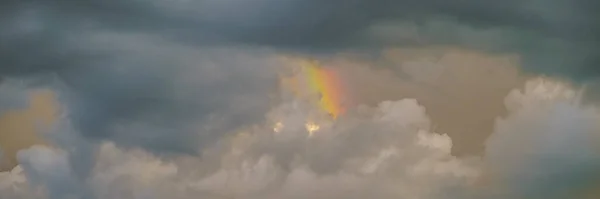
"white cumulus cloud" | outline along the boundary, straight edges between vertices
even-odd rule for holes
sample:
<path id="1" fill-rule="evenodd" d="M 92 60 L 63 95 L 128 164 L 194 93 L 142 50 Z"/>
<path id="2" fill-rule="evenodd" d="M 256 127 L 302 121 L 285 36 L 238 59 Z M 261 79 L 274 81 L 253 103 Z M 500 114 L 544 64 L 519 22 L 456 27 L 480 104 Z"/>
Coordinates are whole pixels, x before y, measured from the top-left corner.
<path id="1" fill-rule="evenodd" d="M 427 109 L 414 99 L 382 102 L 376 107 L 361 106 L 362 111 L 356 111 L 335 120 L 315 116 L 318 110 L 305 102 L 293 100 L 274 106 L 266 116 L 267 120 L 245 128 L 239 128 L 239 132 L 222 138 L 205 149 L 202 156 L 184 155 L 158 155 L 142 148 L 122 148 L 109 140 L 98 144 L 86 143 L 76 137 L 66 122 L 55 132 L 48 135 L 58 142 L 57 148 L 35 146 L 18 153 L 19 165 L 11 171 L 0 173 L 0 199 L 29 198 L 52 199 L 74 198 L 113 199 L 159 199 L 163 198 L 184 199 L 200 198 L 215 199 L 228 198 L 251 199 L 301 199 L 305 198 L 326 199 L 336 198 L 345 199 L 373 198 L 384 199 L 411 198 L 419 199 L 550 198 L 575 197 L 595 182 L 600 159 L 591 141 L 598 135 L 600 114 L 592 107 L 580 105 L 575 90 L 567 84 L 547 79 L 533 79 L 522 89 L 516 89 L 505 98 L 510 114 L 497 120 L 494 133 L 488 140 L 484 157 L 456 157 L 451 154 L 452 140 L 448 135 L 432 130 L 435 123 L 427 116 Z M 310 137 L 306 122 L 319 127 Z M 83 159 L 83 154 L 94 160 L 84 164 L 72 164 Z M 85 165 L 90 172 L 79 176 L 77 170 Z M 90 150 L 78 155 L 77 149 Z"/>

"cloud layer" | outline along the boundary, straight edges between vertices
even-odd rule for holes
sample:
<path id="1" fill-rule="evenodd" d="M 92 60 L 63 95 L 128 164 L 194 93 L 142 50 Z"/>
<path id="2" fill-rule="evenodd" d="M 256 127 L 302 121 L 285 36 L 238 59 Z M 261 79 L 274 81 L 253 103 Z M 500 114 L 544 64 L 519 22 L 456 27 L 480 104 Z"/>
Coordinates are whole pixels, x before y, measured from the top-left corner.
<path id="1" fill-rule="evenodd" d="M 596 77 L 599 73 L 596 69 L 600 26 L 597 21 L 599 8 L 594 0 L 570 0 L 482 1 L 471 0 L 458 2 L 422 1 L 353 0 L 349 2 L 336 0 L 288 0 L 282 1 L 264 0 L 248 2 L 236 0 L 218 1 L 211 0 L 193 1 L 152 0 L 146 1 L 108 1 L 86 0 L 73 5 L 70 1 L 6 1 L 3 6 L 2 35 L 2 59 L 10 63 L 3 65 L 2 73 L 24 73 L 38 71 L 50 71 L 79 65 L 77 61 L 95 56 L 85 52 L 69 50 L 70 46 L 64 44 L 65 40 L 86 30 L 99 31 L 112 31 L 156 34 L 175 42 L 206 46 L 240 44 L 278 47 L 296 51 L 313 52 L 334 52 L 339 49 L 366 50 L 384 46 L 407 45 L 457 45 L 496 52 L 514 52 L 525 55 L 525 68 L 533 72 L 565 75 L 580 80 Z M 38 59 L 26 59 L 33 55 Z"/>
<path id="2" fill-rule="evenodd" d="M 33 79 L 30 86 L 58 87 L 76 128 L 88 138 L 116 140 L 122 146 L 140 146 L 162 152 L 197 153 L 200 140 L 213 140 L 214 135 L 260 120 L 252 115 L 263 113 L 270 107 L 278 63 L 269 59 L 282 53 L 308 54 L 319 57 L 328 57 L 338 52 L 357 52 L 361 54 L 391 54 L 395 57 L 406 52 L 393 53 L 381 52 L 389 47 L 403 46 L 428 48 L 439 45 L 451 45 L 463 48 L 517 54 L 520 60 L 518 65 L 530 72 L 564 75 L 572 80 L 587 80 L 595 76 L 593 60 L 596 52 L 594 41 L 597 30 L 592 6 L 586 1 L 509 1 L 504 3 L 471 1 L 451 4 L 434 1 L 354 1 L 350 2 L 299 0 L 275 1 L 257 1 L 250 4 L 239 1 L 102 1 L 86 0 L 75 4 L 65 1 L 33 1 L 29 2 L 9 1 L 4 3 L 0 46 L 2 46 L 0 73 L 1 78 L 22 77 Z M 499 86 L 499 91 L 493 93 L 494 108 L 482 123 L 481 131 L 489 131 L 492 118 L 503 112 L 498 102 L 506 91 L 520 83 Z M 393 58 L 390 64 L 366 64 L 388 67 L 395 75 L 394 79 L 406 79 L 406 74 L 421 66 L 407 67 L 407 63 L 398 64 Z M 208 128 L 202 138 L 185 138 L 199 128 Z M 415 95 L 407 97 L 418 98 L 430 107 L 439 102 L 427 102 Z M 143 136 L 133 135 L 132 131 L 149 131 Z M 439 84 L 468 88 L 443 81 Z M 374 97 L 370 105 L 385 99 Z M 439 60 L 453 62 L 451 56 Z M 451 111 L 440 111 L 434 117 Z M 441 122 L 451 120 L 435 119 Z"/>
<path id="3" fill-rule="evenodd" d="M 592 0 L 463 1 L 451 3 L 439 1 L 335 0 L 259 0 L 250 2 L 234 0 L 171 1 L 163 0 L 131 1 L 4 1 L 0 7 L 0 145 L 10 170 L 0 173 L 0 198 L 97 199 L 125 198 L 382 198 L 577 198 L 598 183 L 598 156 L 590 140 L 597 140 L 599 115 L 593 105 L 583 105 L 575 93 L 580 83 L 589 83 L 587 100 L 594 101 L 593 82 L 598 76 L 599 6 Z M 340 74 L 346 87 L 350 113 L 335 121 L 329 120 L 309 103 L 283 95 L 277 83 L 281 74 L 294 66 L 279 59 L 291 55 L 320 60 Z M 37 126 L 38 120 L 55 121 L 51 127 Z M 548 74 L 563 80 L 531 78 Z"/>
<path id="4" fill-rule="evenodd" d="M 434 133 L 426 109 L 413 99 L 381 102 L 377 107 L 363 107 L 359 112 L 336 121 L 317 119 L 311 104 L 294 101 L 284 102 L 270 110 L 265 121 L 256 126 L 247 128 L 220 140 L 204 150 L 202 157 L 192 156 L 160 157 L 141 149 L 117 148 L 112 141 L 96 145 L 75 139 L 67 125 L 49 134 L 52 139 L 60 141 L 59 148 L 37 146 L 19 152 L 18 158 L 21 165 L 9 172 L 2 172 L 1 177 L 3 198 L 147 198 L 232 198 L 403 198 L 408 197 L 431 198 L 553 198 L 578 197 L 600 180 L 600 176 L 596 169 L 600 161 L 599 155 L 592 140 L 598 136 L 600 113 L 592 107 L 586 107 L 577 103 L 576 92 L 565 84 L 545 79 L 532 79 L 523 90 L 515 90 L 505 98 L 510 114 L 497 122 L 496 130 L 488 140 L 484 158 L 458 158 L 451 155 L 452 140 L 447 135 Z M 71 151 L 70 147 L 97 147 L 94 165 L 85 177 L 77 176 L 73 162 L 83 161 Z M 310 135 L 307 122 L 321 127 Z"/>

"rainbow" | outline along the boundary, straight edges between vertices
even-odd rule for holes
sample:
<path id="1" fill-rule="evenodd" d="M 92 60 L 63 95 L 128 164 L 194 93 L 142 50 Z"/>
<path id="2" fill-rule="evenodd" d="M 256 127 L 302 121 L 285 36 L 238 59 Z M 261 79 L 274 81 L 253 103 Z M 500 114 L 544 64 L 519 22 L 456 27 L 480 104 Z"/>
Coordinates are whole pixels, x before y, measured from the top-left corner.
<path id="1" fill-rule="evenodd" d="M 295 75 L 295 77 L 291 79 L 291 86 L 295 94 L 298 96 L 308 95 L 313 97 L 316 96 L 318 105 L 320 109 L 326 112 L 335 119 L 340 115 L 344 113 L 345 109 L 342 105 L 342 88 L 340 80 L 336 71 L 329 68 L 321 67 L 316 61 L 306 60 L 301 60 L 295 63 L 300 63 L 300 69 L 299 74 Z"/>

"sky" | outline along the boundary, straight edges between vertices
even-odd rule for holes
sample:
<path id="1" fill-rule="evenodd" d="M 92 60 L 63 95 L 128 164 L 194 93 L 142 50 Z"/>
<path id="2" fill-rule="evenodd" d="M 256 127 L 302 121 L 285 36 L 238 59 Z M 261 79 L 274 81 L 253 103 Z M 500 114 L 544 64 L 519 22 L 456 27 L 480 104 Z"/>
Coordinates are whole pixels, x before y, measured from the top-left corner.
<path id="1" fill-rule="evenodd" d="M 0 2 L 0 199 L 188 199 L 200 197 L 210 199 L 289 199 L 312 198 L 342 199 L 365 198 L 388 199 L 418 198 L 425 199 L 586 199 L 597 198 L 600 181 L 600 113 L 597 108 L 600 97 L 600 4 L 592 0 L 468 0 L 462 1 L 408 0 L 82 0 L 77 2 L 57 0 L 8 1 Z M 327 100 L 345 111 L 333 118 L 318 104 L 318 100 Z M 317 70 L 305 73 L 307 63 Z"/>

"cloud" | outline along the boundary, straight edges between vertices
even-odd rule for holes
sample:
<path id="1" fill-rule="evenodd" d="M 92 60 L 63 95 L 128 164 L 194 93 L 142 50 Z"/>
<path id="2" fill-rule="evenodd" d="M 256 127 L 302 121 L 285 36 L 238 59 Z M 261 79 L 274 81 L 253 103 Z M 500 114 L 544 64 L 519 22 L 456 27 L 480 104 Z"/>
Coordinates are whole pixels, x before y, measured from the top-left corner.
<path id="1" fill-rule="evenodd" d="M 510 116 L 499 120 L 496 124 L 496 130 L 487 141 L 486 158 L 490 173 L 496 176 L 521 198 L 551 198 L 582 197 L 584 191 L 592 189 L 598 182 L 600 175 L 596 169 L 600 162 L 600 155 L 596 147 L 596 142 L 600 126 L 596 123 L 600 118 L 600 114 L 595 107 L 580 106 L 576 91 L 565 84 L 543 79 L 530 80 L 522 91 L 515 90 L 506 99 L 506 104 L 511 112 Z"/>
<path id="2" fill-rule="evenodd" d="M 260 113 L 270 105 L 269 94 L 274 90 L 268 85 L 273 85 L 277 77 L 272 69 L 274 61 L 270 61 L 269 54 L 258 51 L 250 52 L 228 48 L 199 49 L 181 44 L 172 43 L 151 35 L 107 32 L 108 33 L 82 33 L 68 39 L 68 46 L 80 52 L 102 55 L 99 59 L 87 59 L 80 65 L 76 65 L 54 72 L 58 78 L 46 78 L 50 87 L 60 93 L 61 102 L 65 104 L 65 113 L 70 115 L 76 128 L 90 138 L 119 140 L 118 143 L 125 146 L 141 146 L 167 152 L 171 151 L 195 153 L 202 142 L 210 142 L 216 131 L 224 132 L 236 128 L 232 124 L 243 125 L 250 120 L 260 120 L 260 118 L 248 117 L 243 115 Z"/>
<path id="3" fill-rule="evenodd" d="M 269 60 L 269 55 L 262 52 L 246 52 L 228 48 L 218 49 L 196 49 L 182 45 L 167 42 L 162 43 L 160 39 L 143 35 L 124 35 L 107 33 L 96 35 L 90 39 L 90 44 L 83 47 L 95 51 L 120 51 L 124 56 L 116 56 L 99 65 L 71 70 L 61 74 L 69 89 L 74 95 L 72 103 L 76 105 L 69 110 L 74 123 L 81 131 L 89 133 L 88 136 L 120 140 L 120 144 L 129 145 L 136 143 L 146 147 L 168 150 L 193 152 L 202 143 L 193 143 L 204 140 L 210 140 L 213 132 L 230 130 L 251 120 L 260 120 L 260 118 L 243 117 L 248 114 L 256 114 L 267 109 L 270 104 L 269 94 L 275 90 L 270 86 L 277 78 L 272 68 L 274 62 Z M 181 137 L 187 135 L 200 136 L 200 137 Z M 202 134 L 189 133 L 198 131 Z M 144 131 L 144 134 L 134 133 Z"/>
<path id="4" fill-rule="evenodd" d="M 452 45 L 495 52 L 523 53 L 525 62 L 524 68 L 532 72 L 567 76 L 577 80 L 586 80 L 599 76 L 595 67 L 598 53 L 597 44 L 600 27 L 597 22 L 598 12 L 594 1 L 586 0 L 569 1 L 563 0 L 491 1 L 477 1 L 473 0 L 450 3 L 434 1 L 416 1 L 354 0 L 350 2 L 335 0 L 288 0 L 282 1 L 264 0 L 249 2 L 235 0 L 219 1 L 210 0 L 192 1 L 153 0 L 147 1 L 108 1 L 84 0 L 75 6 L 66 1 L 34 1 L 27 3 L 8 0 L 3 7 L 7 17 L 2 21 L 3 47 L 3 59 L 10 63 L 4 66 L 3 73 L 26 73 L 38 71 L 52 71 L 77 65 L 77 60 L 86 60 L 91 55 L 71 50 L 53 50 L 59 47 L 65 47 L 64 40 L 83 30 L 132 32 L 156 34 L 171 41 L 201 46 L 244 45 L 268 46 L 303 52 L 335 52 L 341 50 L 368 50 L 401 45 L 413 46 Z M 26 59 L 35 55 L 38 59 Z"/>
<path id="5" fill-rule="evenodd" d="M 3 114 L 7 111 L 24 108 L 27 105 L 23 102 L 27 100 L 27 94 L 23 91 L 25 86 L 19 85 L 18 81 L 9 80 L 5 80 L 0 86 L 0 93 L 2 93 L 2 97 L 0 97 L 0 113 Z"/>
<path id="6" fill-rule="evenodd" d="M 364 58 L 352 55 L 341 55 L 328 59 L 322 64 L 335 69 L 343 82 L 345 98 L 349 107 L 362 104 L 367 104 L 373 106 L 385 100 L 399 100 L 405 98 L 415 98 L 428 109 L 428 115 L 432 120 L 436 130 L 450 135 L 454 141 L 453 154 L 464 155 L 481 154 L 483 150 L 483 142 L 493 130 L 494 121 L 497 117 L 506 115 L 506 109 L 503 103 L 505 96 L 513 89 L 521 86 L 530 75 L 519 70 L 520 60 L 518 55 L 510 54 L 501 55 L 448 47 L 425 47 L 421 48 L 399 48 L 389 49 L 373 58 Z M 456 117 L 457 112 L 461 112 L 461 117 Z"/>
<path id="7" fill-rule="evenodd" d="M 598 130 L 590 121 L 597 121 L 597 113 L 588 107 L 560 99 L 542 103 L 546 97 L 535 97 L 542 86 L 535 82 L 527 84 L 523 93 L 512 92 L 502 107 L 503 98 L 526 78 L 540 74 L 563 76 L 570 81 L 588 81 L 597 77 L 597 8 L 592 1 L 535 0 L 494 2 L 466 1 L 455 3 L 432 1 L 326 1 L 301 0 L 241 2 L 232 0 L 218 1 L 105 1 L 87 0 L 76 2 L 58 1 L 4 1 L 0 7 L 0 90 L 12 95 L 0 95 L 0 112 L 13 109 L 28 98 L 23 90 L 50 89 L 61 105 L 57 124 L 40 132 L 49 146 L 35 146 L 18 152 L 19 165 L 10 171 L 0 173 L 0 198 L 198 198 L 396 198 L 400 197 L 443 198 L 487 198 L 499 196 L 548 198 L 539 192 L 550 188 L 552 196 L 587 190 L 594 179 L 581 180 L 580 176 L 593 176 L 598 156 L 583 143 Z M 283 53 L 322 59 L 346 79 L 353 105 L 351 113 L 336 121 L 324 120 L 316 109 L 299 101 L 287 101 L 276 88 L 279 72 L 288 65 L 277 60 Z M 493 130 L 482 159 L 465 157 L 484 147 L 479 143 Z M 532 148 L 516 151 L 511 146 L 517 141 Z M 476 179 L 490 179 L 489 186 L 479 185 Z M 548 166 L 547 158 L 566 163 Z M 462 150 L 464 154 L 455 157 L 451 150 Z M 343 53 L 357 53 L 359 59 Z M 564 136 L 565 131 L 574 132 L 572 136 Z M 23 86 L 14 83 L 27 79 Z M 8 142 L 17 139 L 11 133 Z M 437 46 L 451 46 L 441 50 Z"/>
<path id="8" fill-rule="evenodd" d="M 0 149 L 5 152 L 4 157 L 0 157 L 0 167 L 2 170 L 11 169 L 16 165 L 16 152 L 35 144 L 40 144 L 44 143 L 43 139 L 38 136 L 38 133 L 42 132 L 50 126 L 57 118 L 56 114 L 58 110 L 58 103 L 55 99 L 54 93 L 48 90 L 34 89 L 28 89 L 26 81 L 22 81 L 8 80 L 1 85 L 0 94 L 4 99 L 9 98 L 8 102 L 6 101 L 0 102 L 1 104 L 10 106 L 4 111 L 0 111 L 0 141 Z"/>
<path id="9" fill-rule="evenodd" d="M 19 166 L 9 171 L 4 172 L 0 172 L 0 190 L 3 190 L 0 193 L 0 197 L 5 198 L 25 199 L 26 198 L 42 198 L 43 195 L 36 193 L 36 191 L 30 188 L 24 175 L 23 169 Z"/>
<path id="10" fill-rule="evenodd" d="M 35 85 L 59 87 L 61 100 L 72 116 L 74 125 L 89 138 L 117 140 L 120 146 L 140 146 L 162 152 L 176 152 L 195 153 L 200 146 L 216 137 L 214 132 L 228 131 L 260 119 L 251 116 L 268 109 L 271 90 L 276 79 L 275 69 L 279 63 L 271 61 L 272 56 L 283 53 L 312 54 L 323 57 L 340 52 L 357 52 L 367 54 L 379 54 L 382 49 L 401 47 L 411 48 L 415 46 L 425 48 L 442 45 L 447 45 L 496 53 L 516 54 L 526 72 L 557 74 L 579 81 L 596 75 L 593 60 L 596 52 L 594 43 L 597 30 L 593 11 L 586 1 L 509 1 L 505 3 L 469 1 L 454 4 L 426 1 L 389 2 L 384 0 L 343 2 L 334 1 L 292 0 L 280 1 L 260 0 L 250 4 L 240 1 L 166 1 L 162 0 L 140 1 L 104 1 L 86 0 L 74 5 L 66 1 L 33 1 L 29 2 L 9 1 L 3 3 L 3 18 L 1 22 L 0 59 L 4 60 L 0 69 L 0 77 L 35 79 Z M 421 66 L 404 63 L 401 70 L 393 70 L 401 79 Z M 211 124 L 200 136 L 196 132 L 203 124 Z M 483 123 L 488 127 L 495 114 L 490 114 Z M 504 91 L 511 86 L 503 86 Z"/>
<path id="11" fill-rule="evenodd" d="M 201 47 L 172 41 L 154 32 L 117 30 L 114 26 L 93 28 L 82 27 L 78 17 L 67 20 L 62 16 L 76 14 L 74 10 L 61 12 L 63 3 L 48 5 L 41 2 L 24 3 L 8 2 L 7 6 L 15 9 L 6 12 L 8 17 L 1 22 L 3 38 L 2 60 L 5 60 L 0 68 L 0 76 L 33 79 L 26 87 L 48 87 L 57 92 L 65 113 L 69 115 L 75 128 L 87 138 L 95 140 L 116 140 L 120 146 L 141 147 L 167 153 L 198 153 L 200 147 L 226 132 L 262 118 L 248 117 L 266 110 L 272 100 L 269 96 L 277 77 L 269 53 L 254 49 L 250 52 L 239 47 Z"/>
<path id="12" fill-rule="evenodd" d="M 479 2 L 469 1 L 451 5 L 445 3 L 424 1 L 415 2 L 359 1 L 349 2 L 300 0 L 275 1 L 263 0 L 249 4 L 239 1 L 105 1 L 85 0 L 74 6 L 65 1 L 46 2 L 38 1 L 29 2 L 7 1 L 3 7 L 2 34 L 0 59 L 5 60 L 0 69 L 0 77 L 34 78 L 36 85 L 62 85 L 57 87 L 76 128 L 90 138 L 117 140 L 120 146 L 140 146 L 157 151 L 195 153 L 200 146 L 216 137 L 214 132 L 228 131 L 260 119 L 251 116 L 268 109 L 271 90 L 276 79 L 275 69 L 279 63 L 270 61 L 274 54 L 293 52 L 328 57 L 331 53 L 356 51 L 368 54 L 392 47 L 417 45 L 426 48 L 439 45 L 449 45 L 518 55 L 525 70 L 546 73 L 558 73 L 580 79 L 585 75 L 594 76 L 595 72 L 584 61 L 594 57 L 594 45 L 582 45 L 594 39 L 594 21 L 589 17 L 597 13 L 583 9 L 585 2 L 569 3 L 557 0 L 551 5 L 540 7 L 544 2 L 532 1 L 483 4 Z M 394 70 L 398 76 L 415 71 L 403 64 L 403 70 Z M 198 130 L 202 124 L 211 124 L 208 130 Z M 565 31 L 564 26 L 571 26 L 571 31 Z M 199 135 L 195 131 L 204 131 Z"/>
<path id="13" fill-rule="evenodd" d="M 79 139 L 67 123 L 49 135 L 59 144 L 57 149 L 36 146 L 18 153 L 21 165 L 11 171 L 1 173 L 2 193 L 15 198 L 33 196 L 56 198 L 165 198 L 287 198 L 400 198 L 405 197 L 438 198 L 561 198 L 581 195 L 598 181 L 596 169 L 600 160 L 592 142 L 598 131 L 597 121 L 600 115 L 594 107 L 579 105 L 575 89 L 558 81 L 543 78 L 529 80 L 523 89 L 514 89 L 504 100 L 510 114 L 497 121 L 495 131 L 489 139 L 484 158 L 451 156 L 452 141 L 448 135 L 435 133 L 426 108 L 413 99 L 383 102 L 376 106 L 362 106 L 359 111 L 335 121 L 318 117 L 318 110 L 310 104 L 295 100 L 282 102 L 267 113 L 266 120 L 219 139 L 204 150 L 202 157 L 183 155 L 167 157 L 158 155 L 142 148 L 121 148 L 112 140 L 96 145 Z M 89 173 L 82 178 L 77 176 L 74 163 L 81 162 L 83 156 L 77 156 L 75 152 L 84 147 L 94 148 L 92 165 L 88 165 Z M 321 127 L 311 134 L 305 123 L 312 123 Z M 277 123 L 281 123 L 279 128 L 273 129 Z"/>
<path id="14" fill-rule="evenodd" d="M 359 123 L 348 121 L 329 126 L 326 121 L 314 121 L 323 127 L 310 138 L 304 125 L 286 126 L 277 134 L 269 126 L 276 121 L 267 121 L 264 126 L 248 129 L 249 133 L 241 133 L 229 138 L 222 139 L 223 147 L 216 146 L 205 151 L 205 158 L 187 157 L 163 159 L 144 150 L 118 148 L 111 142 L 100 145 L 95 165 L 85 183 L 79 183 L 70 169 L 68 151 L 37 147 L 19 152 L 19 158 L 25 173 L 16 175 L 24 175 L 34 187 L 39 185 L 46 190 L 50 198 L 67 198 L 71 195 L 81 199 L 82 190 L 88 190 L 97 198 L 127 198 L 150 197 L 195 198 L 200 196 L 207 198 L 309 198 L 355 198 L 370 197 L 389 198 L 415 196 L 428 197 L 440 188 L 446 187 L 445 183 L 460 185 L 477 176 L 477 169 L 449 155 L 452 143 L 448 136 L 428 132 L 429 121 L 425 114 L 425 109 L 414 100 L 407 99 L 395 102 L 386 102 L 372 109 L 374 114 L 363 115 L 367 118 Z M 304 123 L 307 118 L 302 116 L 307 109 L 294 109 L 294 111 L 277 119 L 285 124 Z M 272 111 L 278 112 L 288 108 L 292 104 L 284 104 Z M 2 193 L 15 193 L 14 189 L 4 189 Z M 398 190 L 397 186 L 402 184 L 406 189 Z"/>
<path id="15" fill-rule="evenodd" d="M 73 172 L 69 164 L 69 160 L 67 154 L 58 152 L 48 148 L 36 146 L 20 151 L 18 154 L 18 159 L 31 187 L 44 187 L 48 198 L 72 198 L 78 195 L 82 189 L 78 186 L 82 185 L 77 182 Z"/>

